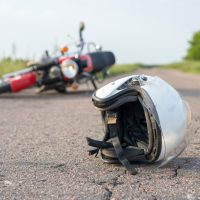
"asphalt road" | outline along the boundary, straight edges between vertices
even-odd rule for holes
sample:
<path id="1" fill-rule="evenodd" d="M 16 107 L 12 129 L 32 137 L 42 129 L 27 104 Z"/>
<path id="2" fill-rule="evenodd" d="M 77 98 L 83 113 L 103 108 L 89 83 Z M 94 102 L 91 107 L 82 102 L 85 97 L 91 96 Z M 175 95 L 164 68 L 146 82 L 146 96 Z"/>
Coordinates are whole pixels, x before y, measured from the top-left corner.
<path id="1" fill-rule="evenodd" d="M 87 154 L 87 146 L 85 136 L 102 138 L 102 129 L 100 115 L 98 111 L 93 107 L 91 100 L 91 92 L 85 92 L 83 87 L 79 92 L 66 95 L 62 95 L 52 92 L 40 95 L 35 95 L 32 89 L 13 95 L 8 94 L 0 96 L 0 199 L 6 199 L 10 200 L 19 199 L 35 199 L 39 200 L 64 199 L 111 199 L 115 200 L 124 199 L 200 199 L 200 76 L 184 74 L 176 71 L 161 71 L 157 69 L 150 70 L 141 70 L 136 73 L 157 75 L 166 80 L 174 86 L 190 104 L 193 115 L 193 119 L 188 131 L 191 136 L 191 143 L 183 154 L 163 168 L 156 168 L 155 166 L 137 165 L 138 175 L 134 176 L 127 174 L 123 167 L 114 165 L 104 164 L 99 158 L 89 157 Z"/>

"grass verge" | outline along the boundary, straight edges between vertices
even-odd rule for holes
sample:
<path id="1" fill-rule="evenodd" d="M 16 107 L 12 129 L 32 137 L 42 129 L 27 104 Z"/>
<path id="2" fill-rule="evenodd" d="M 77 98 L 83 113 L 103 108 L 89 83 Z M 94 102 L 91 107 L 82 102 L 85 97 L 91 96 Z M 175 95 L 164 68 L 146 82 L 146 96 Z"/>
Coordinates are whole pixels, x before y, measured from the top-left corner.
<path id="1" fill-rule="evenodd" d="M 0 61 L 0 76 L 4 75 L 4 74 L 12 72 L 25 68 L 26 66 L 27 61 L 21 59 L 13 60 L 10 58 L 6 58 Z"/>
<path id="2" fill-rule="evenodd" d="M 163 69 L 174 69 L 179 70 L 185 72 L 191 73 L 200 74 L 200 61 L 184 61 L 175 63 L 159 65 L 154 65 L 154 67 L 159 67 Z M 4 75 L 4 74 L 12 72 L 25 68 L 26 66 L 27 61 L 25 60 L 20 59 L 14 60 L 10 58 L 6 58 L 0 61 L 0 76 Z M 140 68 L 148 68 L 153 66 L 148 66 L 140 64 L 117 64 L 110 68 L 110 75 L 112 76 L 121 74 L 125 74 L 132 73 L 136 70 Z"/>
<path id="3" fill-rule="evenodd" d="M 110 75 L 112 76 L 122 74 L 132 73 L 139 68 L 143 67 L 143 65 L 139 64 L 117 64 L 110 68 Z"/>
<path id="4" fill-rule="evenodd" d="M 13 60 L 10 58 L 6 58 L 0 61 L 0 76 L 4 75 L 4 74 L 12 72 L 25 68 L 26 66 L 27 61 L 23 60 Z M 140 64 L 118 64 L 111 67 L 110 71 L 110 75 L 112 76 L 122 74 L 130 73 L 134 72 L 134 71 L 143 66 Z"/>
<path id="5" fill-rule="evenodd" d="M 173 69 L 178 70 L 189 73 L 200 74 L 200 61 L 184 61 L 180 62 L 174 63 L 162 65 L 157 65 L 157 67 L 160 67 L 164 69 Z"/>

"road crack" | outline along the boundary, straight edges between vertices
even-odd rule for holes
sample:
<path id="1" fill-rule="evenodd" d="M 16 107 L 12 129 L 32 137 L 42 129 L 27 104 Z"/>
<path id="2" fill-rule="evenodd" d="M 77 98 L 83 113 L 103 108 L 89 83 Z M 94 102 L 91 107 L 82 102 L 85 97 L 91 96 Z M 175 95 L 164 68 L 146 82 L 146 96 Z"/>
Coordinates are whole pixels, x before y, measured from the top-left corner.
<path id="1" fill-rule="evenodd" d="M 108 188 L 106 186 L 105 190 L 107 191 L 105 191 L 103 196 L 103 200 L 110 200 L 112 196 L 112 191 Z"/>
<path id="2" fill-rule="evenodd" d="M 177 167 L 172 170 L 173 171 L 172 178 L 174 178 L 178 176 L 178 170 L 180 169 L 180 165 L 177 166 Z"/>
<path id="3" fill-rule="evenodd" d="M 62 164 L 56 164 L 58 165 L 51 166 L 51 168 L 59 170 L 61 172 L 67 172 L 67 167 L 65 163 L 60 163 Z"/>
<path id="4" fill-rule="evenodd" d="M 113 194 L 113 190 L 117 185 L 121 185 L 125 183 L 123 182 L 118 180 L 120 176 L 119 174 L 117 177 L 111 178 L 108 180 L 102 180 L 94 181 L 92 182 L 100 186 L 103 186 L 105 191 L 103 194 L 103 199 L 106 200 L 110 200 Z"/>

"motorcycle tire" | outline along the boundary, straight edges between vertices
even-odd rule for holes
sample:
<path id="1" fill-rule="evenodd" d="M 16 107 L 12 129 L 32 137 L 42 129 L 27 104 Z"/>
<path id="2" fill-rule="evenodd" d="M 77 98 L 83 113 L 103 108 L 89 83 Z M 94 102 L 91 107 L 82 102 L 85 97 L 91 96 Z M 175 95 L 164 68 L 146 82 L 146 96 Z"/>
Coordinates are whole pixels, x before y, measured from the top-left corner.
<path id="1" fill-rule="evenodd" d="M 55 89 L 58 93 L 62 94 L 66 94 L 67 92 L 67 91 L 66 87 L 62 86 L 58 87 L 55 88 Z"/>

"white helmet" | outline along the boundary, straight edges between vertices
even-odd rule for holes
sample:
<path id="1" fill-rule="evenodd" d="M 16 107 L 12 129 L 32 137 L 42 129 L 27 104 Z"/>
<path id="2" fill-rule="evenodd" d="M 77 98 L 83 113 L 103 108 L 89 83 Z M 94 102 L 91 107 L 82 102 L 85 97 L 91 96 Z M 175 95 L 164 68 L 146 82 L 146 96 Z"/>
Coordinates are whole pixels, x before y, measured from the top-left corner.
<path id="1" fill-rule="evenodd" d="M 88 144 L 94 148 L 89 150 L 90 154 L 96 153 L 100 150 L 103 161 L 110 163 L 122 163 L 131 174 L 136 174 L 137 172 L 130 163 L 131 162 L 153 163 L 159 160 L 162 166 L 180 154 L 187 147 L 187 125 L 191 118 L 191 113 L 188 105 L 180 96 L 176 90 L 163 80 L 158 77 L 154 77 L 143 75 L 133 75 L 115 81 L 110 83 L 96 91 L 93 95 L 93 102 L 96 108 L 97 108 L 101 111 L 103 122 L 105 129 L 105 135 L 102 141 L 98 141 L 87 137 Z"/>

